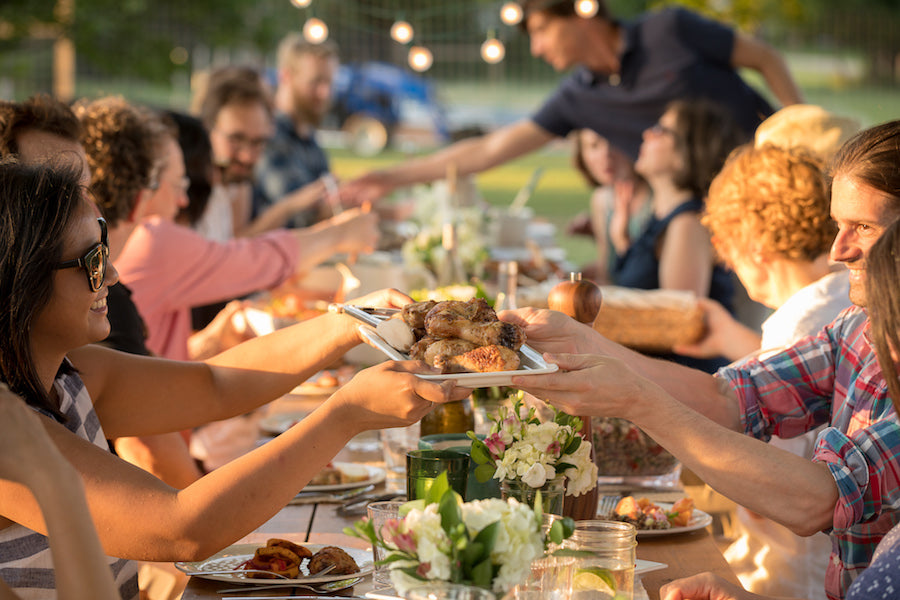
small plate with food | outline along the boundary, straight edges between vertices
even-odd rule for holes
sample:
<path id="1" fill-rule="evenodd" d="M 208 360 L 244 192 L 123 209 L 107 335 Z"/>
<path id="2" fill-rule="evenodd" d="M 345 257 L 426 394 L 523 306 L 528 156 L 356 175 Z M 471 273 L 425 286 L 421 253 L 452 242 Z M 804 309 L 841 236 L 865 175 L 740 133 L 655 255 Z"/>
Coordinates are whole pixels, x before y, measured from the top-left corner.
<path id="1" fill-rule="evenodd" d="M 356 463 L 334 461 L 327 465 L 303 488 L 302 492 L 321 492 L 340 491 L 383 482 L 386 476 L 385 469 L 375 466 Z"/>
<path id="2" fill-rule="evenodd" d="M 523 328 L 516 324 L 500 321 L 495 312 L 482 297 L 466 301 L 428 301 L 411 303 L 399 310 L 390 310 L 344 306 L 341 310 L 365 323 L 359 328 L 370 344 L 380 350 L 389 358 L 395 360 L 421 360 L 440 370 L 440 374 L 419 374 L 421 378 L 441 381 L 451 379 L 466 387 L 510 386 L 512 376 L 551 373 L 557 371 L 557 366 L 545 362 L 540 354 L 524 344 L 525 336 Z"/>
<path id="3" fill-rule="evenodd" d="M 276 582 L 280 584 L 285 583 L 311 584 L 337 581 L 364 576 L 373 571 L 373 558 L 370 550 L 348 547 L 329 546 L 320 544 L 297 544 L 287 540 L 272 538 L 265 545 L 255 544 L 234 544 L 204 560 L 193 562 L 175 562 L 176 568 L 188 575 L 218 581 L 259 585 Z"/>
<path id="4" fill-rule="evenodd" d="M 598 515 L 599 518 L 628 522 L 635 525 L 637 537 L 651 537 L 689 532 L 705 528 L 712 523 L 712 516 L 705 512 L 694 508 L 692 498 L 683 498 L 674 503 L 662 502 L 654 503 L 645 498 L 635 498 L 631 495 L 621 498 L 611 514 Z"/>

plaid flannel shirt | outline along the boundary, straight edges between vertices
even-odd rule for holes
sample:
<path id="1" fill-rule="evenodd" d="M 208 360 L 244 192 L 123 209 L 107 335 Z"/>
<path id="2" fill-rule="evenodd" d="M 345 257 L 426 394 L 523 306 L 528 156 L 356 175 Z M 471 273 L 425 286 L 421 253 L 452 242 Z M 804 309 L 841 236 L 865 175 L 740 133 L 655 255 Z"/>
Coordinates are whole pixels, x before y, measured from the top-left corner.
<path id="1" fill-rule="evenodd" d="M 772 434 L 789 439 L 824 423 L 829 425 L 818 437 L 813 460 L 827 465 L 840 491 L 831 529 L 825 531 L 832 536 L 833 550 L 826 577 L 826 592 L 830 598 L 843 598 L 852 581 L 871 561 L 875 548 L 886 532 L 900 520 L 900 422 L 889 398 L 885 381 L 867 334 L 868 320 L 863 308 L 851 307 L 819 333 L 764 359 L 751 358 L 719 370 L 717 376 L 728 380 L 739 397 L 745 433 L 767 441 Z"/>
<path id="2" fill-rule="evenodd" d="M 292 120 L 285 113 L 277 113 L 275 120 L 275 129 L 272 139 L 267 143 L 264 151 L 255 169 L 256 184 L 254 188 L 253 211 L 256 217 L 288 194 L 316 180 L 330 171 L 328 158 L 313 136 L 305 138 L 298 136 Z M 305 227 L 315 223 L 318 212 L 317 207 L 311 207 L 295 215 L 289 224 L 293 227 Z"/>

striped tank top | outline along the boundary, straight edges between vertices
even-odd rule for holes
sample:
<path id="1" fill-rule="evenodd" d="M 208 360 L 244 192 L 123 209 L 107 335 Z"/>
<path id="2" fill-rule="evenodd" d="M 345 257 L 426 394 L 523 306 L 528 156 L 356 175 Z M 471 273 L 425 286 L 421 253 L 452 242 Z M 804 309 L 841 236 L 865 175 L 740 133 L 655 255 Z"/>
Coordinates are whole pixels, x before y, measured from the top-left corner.
<path id="1" fill-rule="evenodd" d="M 48 537 L 16 524 L 0 530 L 0 578 L 18 593 L 23 600 L 50 600 L 56 598 L 54 569 Z M 108 445 L 91 400 L 81 379 L 70 365 L 65 364 L 53 384 L 60 399 L 60 410 L 67 418 L 66 427 L 78 436 L 106 450 Z M 125 600 L 138 600 L 137 562 L 109 557 L 108 561 L 121 597 Z"/>

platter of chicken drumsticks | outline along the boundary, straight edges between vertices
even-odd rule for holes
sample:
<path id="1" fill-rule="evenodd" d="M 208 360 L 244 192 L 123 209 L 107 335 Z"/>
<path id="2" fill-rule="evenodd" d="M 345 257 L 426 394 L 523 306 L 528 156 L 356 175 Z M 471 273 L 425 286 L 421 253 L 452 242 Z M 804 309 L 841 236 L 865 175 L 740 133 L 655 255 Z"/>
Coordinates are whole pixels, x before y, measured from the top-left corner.
<path id="1" fill-rule="evenodd" d="M 558 369 L 557 365 L 546 363 L 540 354 L 526 345 L 524 330 L 518 325 L 498 320 L 495 312 L 484 299 L 475 298 L 468 301 L 428 301 L 411 303 L 400 309 L 385 309 L 343 305 L 339 310 L 362 321 L 360 329 L 370 344 L 394 360 L 421 360 L 441 371 L 435 374 L 419 374 L 422 378 L 436 380 L 454 379 L 460 385 L 473 388 L 511 385 L 512 376 L 551 373 Z"/>

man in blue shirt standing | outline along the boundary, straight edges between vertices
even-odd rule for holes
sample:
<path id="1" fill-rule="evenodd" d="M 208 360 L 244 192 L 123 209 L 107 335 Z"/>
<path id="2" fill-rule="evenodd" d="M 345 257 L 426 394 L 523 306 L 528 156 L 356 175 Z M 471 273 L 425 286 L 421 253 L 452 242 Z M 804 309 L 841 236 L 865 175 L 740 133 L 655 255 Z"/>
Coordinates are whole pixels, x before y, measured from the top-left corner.
<path id="1" fill-rule="evenodd" d="M 399 187 L 442 178 L 452 163 L 460 175 L 483 171 L 538 149 L 554 139 L 581 128 L 590 128 L 636 159 L 643 131 L 655 123 L 669 102 L 676 99 L 706 98 L 728 107 L 749 137 L 761 121 L 774 109 L 736 73 L 739 68 L 758 70 L 773 95 L 785 106 L 803 101 L 800 92 L 780 55 L 767 44 L 682 8 L 671 8 L 642 15 L 630 22 L 617 21 L 601 1 L 597 15 L 586 19 L 576 14 L 572 0 L 521 0 L 524 17 L 521 25 L 529 33 L 532 56 L 540 57 L 558 71 L 573 70 L 540 109 L 530 117 L 478 137 L 463 140 L 433 154 L 387 169 L 368 173 L 346 185 L 346 195 L 358 202 L 376 199 Z"/>
<path id="2" fill-rule="evenodd" d="M 254 191 L 254 214 L 257 215 L 292 192 L 317 180 L 330 172 L 328 157 L 315 139 L 315 131 L 328 111 L 331 103 L 333 81 L 339 65 L 337 47 L 328 41 L 318 44 L 309 43 L 299 34 L 288 34 L 278 47 L 278 81 L 275 99 L 274 135 L 266 146 L 256 169 L 256 185 Z M 332 216 L 331 212 L 323 212 L 324 205 L 318 204 L 294 214 L 290 224 L 294 227 L 310 226 L 322 218 Z"/>

